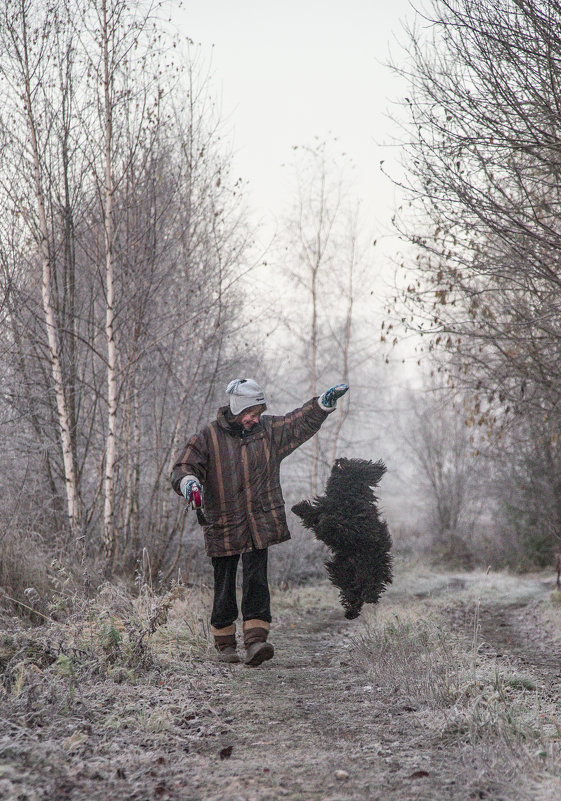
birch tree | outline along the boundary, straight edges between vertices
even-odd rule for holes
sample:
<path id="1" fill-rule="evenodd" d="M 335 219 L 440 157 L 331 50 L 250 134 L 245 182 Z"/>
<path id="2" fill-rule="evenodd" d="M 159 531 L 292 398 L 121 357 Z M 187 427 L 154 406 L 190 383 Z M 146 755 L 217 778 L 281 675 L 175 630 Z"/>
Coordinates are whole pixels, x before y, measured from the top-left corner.
<path id="1" fill-rule="evenodd" d="M 108 19 L 108 2 L 101 0 L 100 26 L 102 49 L 103 94 L 104 160 L 104 230 L 106 314 L 105 331 L 107 347 L 107 414 L 108 420 L 105 459 L 103 540 L 105 557 L 108 562 L 112 561 L 115 548 L 114 519 L 114 489 L 117 424 L 117 387 L 116 376 L 117 368 L 114 323 L 114 311 L 115 295 L 114 291 L 113 222 L 114 165 L 113 160 L 113 120 L 115 81 L 114 66 L 120 62 L 119 54 L 110 53 L 112 43 L 118 36 L 118 18 L 125 6 L 113 6 L 110 10 L 111 19 Z"/>
<path id="2" fill-rule="evenodd" d="M 289 224 L 287 251 L 294 250 L 295 264 L 289 271 L 289 277 L 297 289 L 298 306 L 308 318 L 308 324 L 303 326 L 300 318 L 297 323 L 290 321 L 289 325 L 305 345 L 303 351 L 307 366 L 306 382 L 311 397 L 319 394 L 319 380 L 323 373 L 320 363 L 320 348 L 322 353 L 326 335 L 324 318 L 326 297 L 325 288 L 329 271 L 336 269 L 333 259 L 333 240 L 336 235 L 334 228 L 340 208 L 342 187 L 340 181 L 331 182 L 327 166 L 328 156 L 326 143 L 320 143 L 312 148 L 304 148 L 299 164 L 297 183 L 297 197 Z M 318 437 L 314 437 L 311 444 L 310 485 L 312 494 L 318 494 L 320 470 L 320 445 Z"/>
<path id="3" fill-rule="evenodd" d="M 37 14 L 32 0 L 7 0 L 0 21 L 0 77 L 8 90 L 0 124 L 3 136 L 25 137 L 27 146 L 19 148 L 17 169 L 7 170 L 3 173 L 3 190 L 12 203 L 18 206 L 37 248 L 41 263 L 41 294 L 47 352 L 53 391 L 56 399 L 57 419 L 64 471 L 64 479 L 69 527 L 76 536 L 79 532 L 81 515 L 73 442 L 73 429 L 66 386 L 63 373 L 59 329 L 57 324 L 53 282 L 53 257 L 55 246 L 48 222 L 45 194 L 46 170 L 46 141 L 53 112 L 51 101 L 46 90 L 52 78 L 53 56 L 50 46 L 54 36 L 68 35 L 68 24 L 61 5 L 54 3 L 48 15 Z M 27 207 L 18 189 L 18 169 L 28 168 L 35 206 L 33 210 Z"/>
<path id="4" fill-rule="evenodd" d="M 407 484 L 410 492 L 416 491 L 418 509 L 422 514 L 433 548 L 444 561 L 466 567 L 472 566 L 476 548 L 474 537 L 477 524 L 481 522 L 483 510 L 488 512 L 492 493 L 489 463 L 480 451 L 480 434 L 465 426 L 465 411 L 451 403 L 445 387 L 440 387 L 433 382 L 426 381 L 423 389 L 409 393 L 409 413 L 399 422 L 408 460 Z M 419 511 L 413 524 L 419 525 Z"/>
<path id="5" fill-rule="evenodd" d="M 103 488 L 103 547 L 108 570 L 115 557 L 115 505 L 118 422 L 119 364 L 125 365 L 119 357 L 116 324 L 116 295 L 118 262 L 122 266 L 124 260 L 122 256 L 117 260 L 115 251 L 117 231 L 123 220 L 123 211 L 116 217 L 115 201 L 117 189 L 124 185 L 131 174 L 139 181 L 154 142 L 158 125 L 158 106 L 163 86 L 158 78 L 159 62 L 156 29 L 152 3 L 132 3 L 127 0 L 99 0 L 95 3 L 84 3 L 81 8 L 80 26 L 77 31 L 88 66 L 89 83 L 93 105 L 84 112 L 83 123 L 89 122 L 98 136 L 92 136 L 88 154 L 102 202 L 104 275 L 103 290 L 105 313 L 104 325 L 106 385 L 105 397 L 106 411 Z M 133 273 L 130 280 L 143 280 Z M 144 164 L 137 159 L 140 151 Z"/>
<path id="6" fill-rule="evenodd" d="M 178 565 L 189 523 L 169 485 L 168 470 L 175 449 L 207 416 L 246 348 L 234 334 L 244 323 L 241 278 L 250 265 L 246 256 L 250 241 L 245 221 L 240 182 L 229 179 L 229 155 L 220 138 L 219 121 L 208 84 L 208 75 L 169 57 L 174 44 L 149 4 L 103 0 L 45 7 L 34 0 L 10 4 L 21 13 L 2 16 L 2 33 L 9 45 L 0 54 L 5 101 L 0 119 L 1 143 L 6 156 L 0 175 L 0 191 L 5 209 L 0 225 L 0 270 L 9 289 L 6 325 L 0 326 L 0 340 L 10 357 L 0 406 L 10 409 L 21 452 L 10 455 L 24 467 L 29 459 L 33 465 L 34 493 L 52 497 L 54 513 L 40 522 L 57 530 L 62 486 L 67 521 L 89 555 L 102 553 L 107 573 L 133 570 L 142 548 L 149 549 L 154 568 L 169 574 Z M 27 68 L 20 42 L 22 14 L 33 46 Z M 28 104 L 21 103 L 25 74 L 29 76 Z M 74 508 L 68 499 L 69 486 L 75 486 Z M 59 532 L 56 546 L 66 545 L 65 532 Z"/>

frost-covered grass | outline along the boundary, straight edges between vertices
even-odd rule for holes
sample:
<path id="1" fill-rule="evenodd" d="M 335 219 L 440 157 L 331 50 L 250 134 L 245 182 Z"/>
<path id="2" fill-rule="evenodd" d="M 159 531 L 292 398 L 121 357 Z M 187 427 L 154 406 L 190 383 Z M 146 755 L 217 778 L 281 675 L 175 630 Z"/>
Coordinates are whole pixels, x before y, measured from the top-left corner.
<path id="1" fill-rule="evenodd" d="M 172 587 L 158 594 L 145 582 L 135 595 L 107 583 L 86 600 L 63 589 L 57 599 L 44 598 L 42 626 L 10 618 L 0 635 L 0 796 L 33 800 L 122 797 L 219 798 L 234 784 L 230 797 L 312 799 L 344 796 L 353 801 L 383 793 L 389 799 L 446 797 L 453 801 L 476 798 L 510 801 L 561 798 L 561 720 L 556 713 L 560 688 L 556 631 L 561 630 L 561 604 L 550 598 L 550 577 L 515 577 L 493 573 L 449 574 L 398 565 L 394 585 L 375 608 L 367 606 L 357 620 L 345 621 L 336 589 L 326 581 L 296 586 L 282 581 L 272 587 L 276 658 L 254 672 L 242 665 L 227 666 L 217 663 L 208 626 L 212 596 L 209 586 Z M 506 618 L 503 610 L 527 600 L 528 606 Z M 234 745 L 232 758 L 221 758 L 222 749 Z M 552 657 L 550 673 L 539 670 Z M 335 767 L 349 778 L 333 777 Z M 507 619 L 513 630 L 499 627 Z"/>
<path id="2" fill-rule="evenodd" d="M 473 600 L 484 599 L 490 602 L 501 603 L 523 604 L 533 600 L 544 600 L 548 599 L 554 587 L 554 574 L 537 574 L 515 575 L 502 571 L 486 571 L 476 570 L 468 572 L 444 572 L 422 565 L 411 565 L 405 564 L 394 571 L 394 581 L 387 592 L 387 597 L 392 599 L 405 598 L 435 598 L 445 595 L 464 600 Z"/>
<path id="3" fill-rule="evenodd" d="M 511 800 L 561 797 L 561 721 L 558 717 L 559 672 L 545 675 L 539 665 L 547 664 L 547 642 L 560 641 L 561 605 L 549 600 L 552 579 L 546 576 L 522 577 L 494 573 L 442 574 L 427 569 L 402 574 L 379 607 L 365 610 L 363 628 L 355 633 L 353 654 L 356 665 L 366 671 L 379 699 L 391 692 L 403 707 L 413 710 L 422 721 L 427 735 L 436 747 L 442 747 L 457 766 L 462 785 L 472 790 L 464 796 Z M 531 601 L 532 618 L 517 624 L 528 627 L 517 632 L 518 650 L 510 654 L 505 625 L 515 625 L 508 610 Z M 532 665 L 535 642 L 544 653 L 543 660 Z M 527 651 L 523 659 L 517 659 L 527 635 Z M 495 618 L 495 609 L 505 609 L 500 618 Z"/>

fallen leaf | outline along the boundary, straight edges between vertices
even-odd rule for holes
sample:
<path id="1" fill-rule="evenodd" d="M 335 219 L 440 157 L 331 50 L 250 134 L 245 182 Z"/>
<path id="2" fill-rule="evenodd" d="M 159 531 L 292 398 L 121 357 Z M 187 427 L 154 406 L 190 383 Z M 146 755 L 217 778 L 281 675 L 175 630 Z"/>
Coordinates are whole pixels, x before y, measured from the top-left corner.
<path id="1" fill-rule="evenodd" d="M 227 759 L 230 758 L 233 750 L 233 745 L 229 745 L 220 750 L 219 755 L 221 760 Z"/>
<path id="2" fill-rule="evenodd" d="M 414 772 L 409 776 L 406 778 L 411 779 L 416 779 L 420 778 L 427 777 L 431 774 L 425 770 L 420 769 Z"/>
<path id="3" fill-rule="evenodd" d="M 64 739 L 62 743 L 64 749 L 68 751 L 72 751 L 79 747 L 83 743 L 88 740 L 88 735 L 82 732 L 75 731 L 72 735 Z"/>

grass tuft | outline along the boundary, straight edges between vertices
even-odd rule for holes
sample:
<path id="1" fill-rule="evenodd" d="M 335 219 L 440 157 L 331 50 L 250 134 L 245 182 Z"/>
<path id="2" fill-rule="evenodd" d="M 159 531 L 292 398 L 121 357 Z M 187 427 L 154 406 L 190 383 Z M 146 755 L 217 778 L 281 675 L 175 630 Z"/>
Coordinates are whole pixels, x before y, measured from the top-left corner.
<path id="1" fill-rule="evenodd" d="M 470 657 L 462 650 L 456 637 L 433 620 L 423 619 L 420 614 L 410 611 L 393 612 L 392 618 L 379 621 L 367 619 L 362 633 L 356 636 L 353 649 L 354 657 L 363 666 L 369 666 L 372 677 L 377 683 L 391 685 L 414 702 L 421 702 L 440 708 L 452 705 L 462 692 L 461 663 L 467 669 Z"/>

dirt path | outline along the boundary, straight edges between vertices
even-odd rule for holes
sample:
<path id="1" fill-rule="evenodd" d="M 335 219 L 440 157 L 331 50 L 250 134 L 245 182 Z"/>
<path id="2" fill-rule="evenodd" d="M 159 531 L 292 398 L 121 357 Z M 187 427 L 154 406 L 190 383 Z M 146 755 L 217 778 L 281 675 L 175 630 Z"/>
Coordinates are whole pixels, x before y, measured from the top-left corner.
<path id="1" fill-rule="evenodd" d="M 235 801 L 280 798 L 332 801 L 336 799 L 423 798 L 414 787 L 426 777 L 427 757 L 421 748 L 422 728 L 411 717 L 412 709 L 399 703 L 377 703 L 377 688 L 348 661 L 352 632 L 358 627 L 345 621 L 338 610 L 329 617 L 286 617 L 273 634 L 278 657 L 255 671 L 241 666 L 227 669 L 233 685 L 226 698 L 222 692 L 215 700 L 222 717 L 231 721 L 231 728 L 220 736 L 220 745 L 203 740 L 194 750 L 193 760 L 200 784 L 188 798 L 210 800 L 225 798 Z M 227 760 L 219 758 L 219 749 L 232 746 L 231 755 Z M 406 729 L 406 743 L 401 742 Z"/>
<path id="2" fill-rule="evenodd" d="M 335 605 L 329 614 L 302 617 L 300 613 L 284 618 L 274 633 L 277 659 L 257 671 L 236 668 L 232 695 L 223 705 L 234 724 L 224 741 L 233 746 L 231 759 L 208 770 L 208 761 L 216 755 L 203 746 L 198 755 L 207 774 L 204 794 L 192 798 L 219 799 L 225 787 L 228 800 L 245 801 L 283 797 L 306 800 L 395 799 L 401 801 L 433 801 L 437 799 L 498 798 L 483 769 L 474 777 L 459 750 L 442 742 L 421 706 L 414 703 L 400 685 L 363 672 L 350 656 L 365 622 L 347 622 Z M 546 644 L 536 623 L 538 602 L 546 598 L 549 591 L 540 578 L 516 587 L 516 580 L 491 603 L 482 606 L 480 589 L 472 593 L 469 578 L 452 576 L 419 596 L 442 599 L 442 612 L 457 630 L 462 629 L 470 638 L 476 612 L 479 620 L 479 653 L 497 661 L 516 662 L 555 698 L 560 688 L 561 645 Z M 412 597 L 398 585 L 388 598 L 406 607 Z M 520 800 L 534 797 L 521 788 L 512 796 Z M 252 699 L 245 714 L 243 700 Z M 460 590 L 467 590 L 467 595 L 458 597 Z"/>
<path id="3" fill-rule="evenodd" d="M 463 738 L 445 739 L 443 723 L 387 672 L 377 677 L 376 668 L 368 670 L 352 656 L 368 622 L 368 615 L 346 622 L 331 587 L 294 592 L 276 599 L 277 615 L 271 638 L 276 647 L 276 659 L 255 669 L 218 664 L 212 651 L 194 657 L 171 646 L 144 678 L 131 682 L 117 676 L 115 680 L 63 690 L 68 684 L 52 685 L 50 701 L 45 676 L 37 674 L 36 690 L 18 695 L 18 709 L 12 701 L 5 730 L 0 737 L 0 797 L 16 801 L 69 801 L 123 798 L 138 801 L 252 801 L 285 798 L 295 801 L 347 801 L 358 800 L 433 801 L 437 799 L 532 799 L 541 797 L 519 786 L 512 797 L 492 787 L 496 769 L 477 749 L 466 752 Z M 546 642 L 538 624 L 539 606 L 549 591 L 541 579 L 528 582 L 525 595 L 514 580 L 485 602 L 470 580 L 448 577 L 442 586 L 436 578 L 427 590 L 420 578 L 412 585 L 404 578 L 382 602 L 396 619 L 415 602 L 407 587 L 412 586 L 439 609 L 455 630 L 469 632 L 478 606 L 482 657 L 515 664 L 552 696 L 560 692 L 561 645 Z M 54 695 L 67 692 L 65 703 Z"/>

